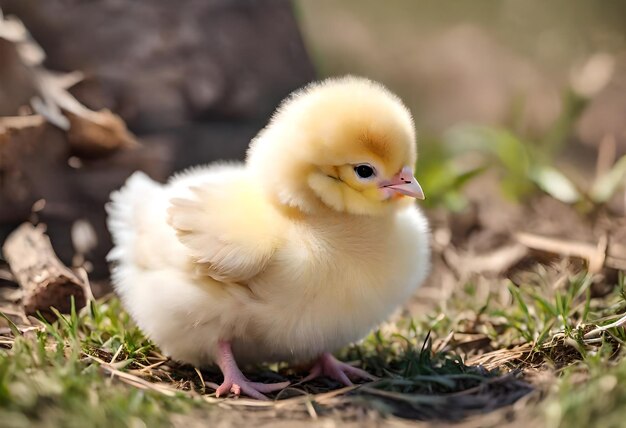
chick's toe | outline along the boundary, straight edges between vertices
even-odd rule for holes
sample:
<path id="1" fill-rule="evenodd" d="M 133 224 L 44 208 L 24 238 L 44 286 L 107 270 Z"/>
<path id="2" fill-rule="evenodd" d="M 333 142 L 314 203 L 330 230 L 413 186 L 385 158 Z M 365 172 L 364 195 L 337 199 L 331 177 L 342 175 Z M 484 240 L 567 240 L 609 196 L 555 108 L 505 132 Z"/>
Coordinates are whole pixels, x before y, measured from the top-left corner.
<path id="1" fill-rule="evenodd" d="M 320 377 L 325 376 L 337 381 L 346 386 L 351 386 L 353 384 L 350 379 L 365 379 L 373 381 L 378 379 L 364 370 L 363 370 L 337 360 L 331 353 L 323 353 L 312 367 L 310 373 L 300 382 L 306 382 Z"/>
<path id="2" fill-rule="evenodd" d="M 256 399 L 263 400 L 267 400 L 269 398 L 263 394 L 281 390 L 288 386 L 290 382 L 283 382 L 270 384 L 266 384 L 258 382 L 252 382 L 245 377 L 239 368 L 233 355 L 230 343 L 226 341 L 220 341 L 218 345 L 218 355 L 217 362 L 224 376 L 224 380 L 220 386 L 216 389 L 216 396 L 218 397 L 232 393 L 236 396 L 243 394 Z"/>

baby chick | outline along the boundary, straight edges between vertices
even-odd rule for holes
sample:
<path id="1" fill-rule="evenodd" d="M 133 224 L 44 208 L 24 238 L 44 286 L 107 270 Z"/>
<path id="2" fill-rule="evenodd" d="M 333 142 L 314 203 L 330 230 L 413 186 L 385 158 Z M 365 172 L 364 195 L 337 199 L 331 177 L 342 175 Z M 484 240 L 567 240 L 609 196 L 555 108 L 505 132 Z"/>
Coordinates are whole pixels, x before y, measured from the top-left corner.
<path id="1" fill-rule="evenodd" d="M 367 372 L 337 361 L 330 353 L 364 336 L 410 296 L 427 275 L 430 262 L 427 221 L 412 200 L 424 196 L 412 172 L 417 156 L 412 116 L 399 99 L 378 83 L 361 78 L 348 77 L 316 83 L 294 93 L 283 102 L 269 123 L 251 143 L 245 164 L 231 163 L 194 168 L 175 176 L 164 186 L 136 172 L 119 191 L 114 192 L 108 205 L 108 223 L 115 245 L 108 258 L 114 265 L 112 280 L 122 302 L 141 329 L 172 358 L 198 366 L 216 363 L 225 377 L 215 395 L 231 393 L 263 399 L 265 393 L 284 388 L 288 383 L 265 384 L 248 381 L 237 364 L 276 361 L 303 362 L 317 360 L 305 381 L 324 374 L 350 386 L 350 378 L 372 378 Z"/>

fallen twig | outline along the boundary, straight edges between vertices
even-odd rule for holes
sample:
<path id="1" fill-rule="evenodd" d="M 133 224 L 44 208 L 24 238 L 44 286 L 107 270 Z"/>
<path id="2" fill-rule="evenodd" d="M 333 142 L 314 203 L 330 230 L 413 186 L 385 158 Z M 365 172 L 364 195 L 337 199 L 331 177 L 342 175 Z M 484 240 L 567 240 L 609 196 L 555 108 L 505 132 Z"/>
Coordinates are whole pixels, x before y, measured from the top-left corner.
<path id="1" fill-rule="evenodd" d="M 617 320 L 607 325 L 601 326 L 594 329 L 588 332 L 584 335 L 584 339 L 589 339 L 597 337 L 603 332 L 612 328 L 622 327 L 626 325 L 626 314 Z"/>
<path id="2" fill-rule="evenodd" d="M 531 249 L 542 251 L 563 256 L 579 258 L 585 260 L 588 264 L 588 269 L 590 273 L 597 273 L 605 266 L 606 256 L 608 245 L 608 237 L 603 235 L 595 246 L 584 242 L 566 240 L 526 233 L 519 233 L 515 235 L 519 242 Z"/>
<path id="3" fill-rule="evenodd" d="M 22 303 L 26 314 L 35 316 L 40 313 L 49 320 L 57 319 L 49 307 L 53 307 L 64 313 L 68 313 L 71 308 L 71 300 L 73 296 L 76 309 L 84 307 L 91 293 L 88 289 L 88 285 L 58 259 L 51 245 L 49 238 L 45 235 L 43 225 L 35 227 L 29 223 L 24 223 L 9 236 L 3 246 L 3 253 L 17 282 L 23 289 Z"/>

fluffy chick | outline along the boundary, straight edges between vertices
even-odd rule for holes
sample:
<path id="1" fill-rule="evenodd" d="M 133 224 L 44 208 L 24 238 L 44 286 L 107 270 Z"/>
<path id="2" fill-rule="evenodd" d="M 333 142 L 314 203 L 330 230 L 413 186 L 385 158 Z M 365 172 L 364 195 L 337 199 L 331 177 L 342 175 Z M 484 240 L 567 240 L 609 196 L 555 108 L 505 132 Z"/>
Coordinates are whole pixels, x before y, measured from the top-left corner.
<path id="1" fill-rule="evenodd" d="M 119 191 L 113 193 L 108 207 L 108 223 L 115 245 L 108 258 L 114 263 L 113 282 L 120 299 L 142 330 L 172 358 L 198 366 L 217 362 L 225 377 L 216 395 L 234 392 L 265 399 L 263 393 L 282 388 L 287 384 L 258 384 L 245 378 L 236 364 L 268 361 L 300 362 L 317 360 L 308 379 L 324 374 L 350 385 L 350 378 L 368 378 L 368 373 L 335 360 L 329 353 L 363 337 L 412 294 L 429 270 L 428 225 L 411 197 L 424 198 L 411 170 L 417 159 L 412 117 L 400 100 L 381 85 L 362 78 L 346 77 L 313 84 L 294 93 L 283 102 L 265 129 L 251 142 L 246 163 L 217 164 L 191 169 L 174 177 L 164 186 L 136 172 Z"/>

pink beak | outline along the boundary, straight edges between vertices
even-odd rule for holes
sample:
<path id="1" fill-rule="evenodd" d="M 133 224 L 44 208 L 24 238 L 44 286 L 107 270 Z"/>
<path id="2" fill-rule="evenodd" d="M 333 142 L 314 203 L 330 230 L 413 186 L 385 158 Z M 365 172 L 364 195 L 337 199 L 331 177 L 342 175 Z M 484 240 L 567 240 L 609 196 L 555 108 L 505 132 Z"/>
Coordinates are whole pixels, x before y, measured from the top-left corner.
<path id="1" fill-rule="evenodd" d="M 413 175 L 413 170 L 409 167 L 405 165 L 400 172 L 392 177 L 392 179 L 381 184 L 380 187 L 387 195 L 389 198 L 393 193 L 397 193 L 422 200 L 425 198 L 423 191 L 421 187 Z"/>

